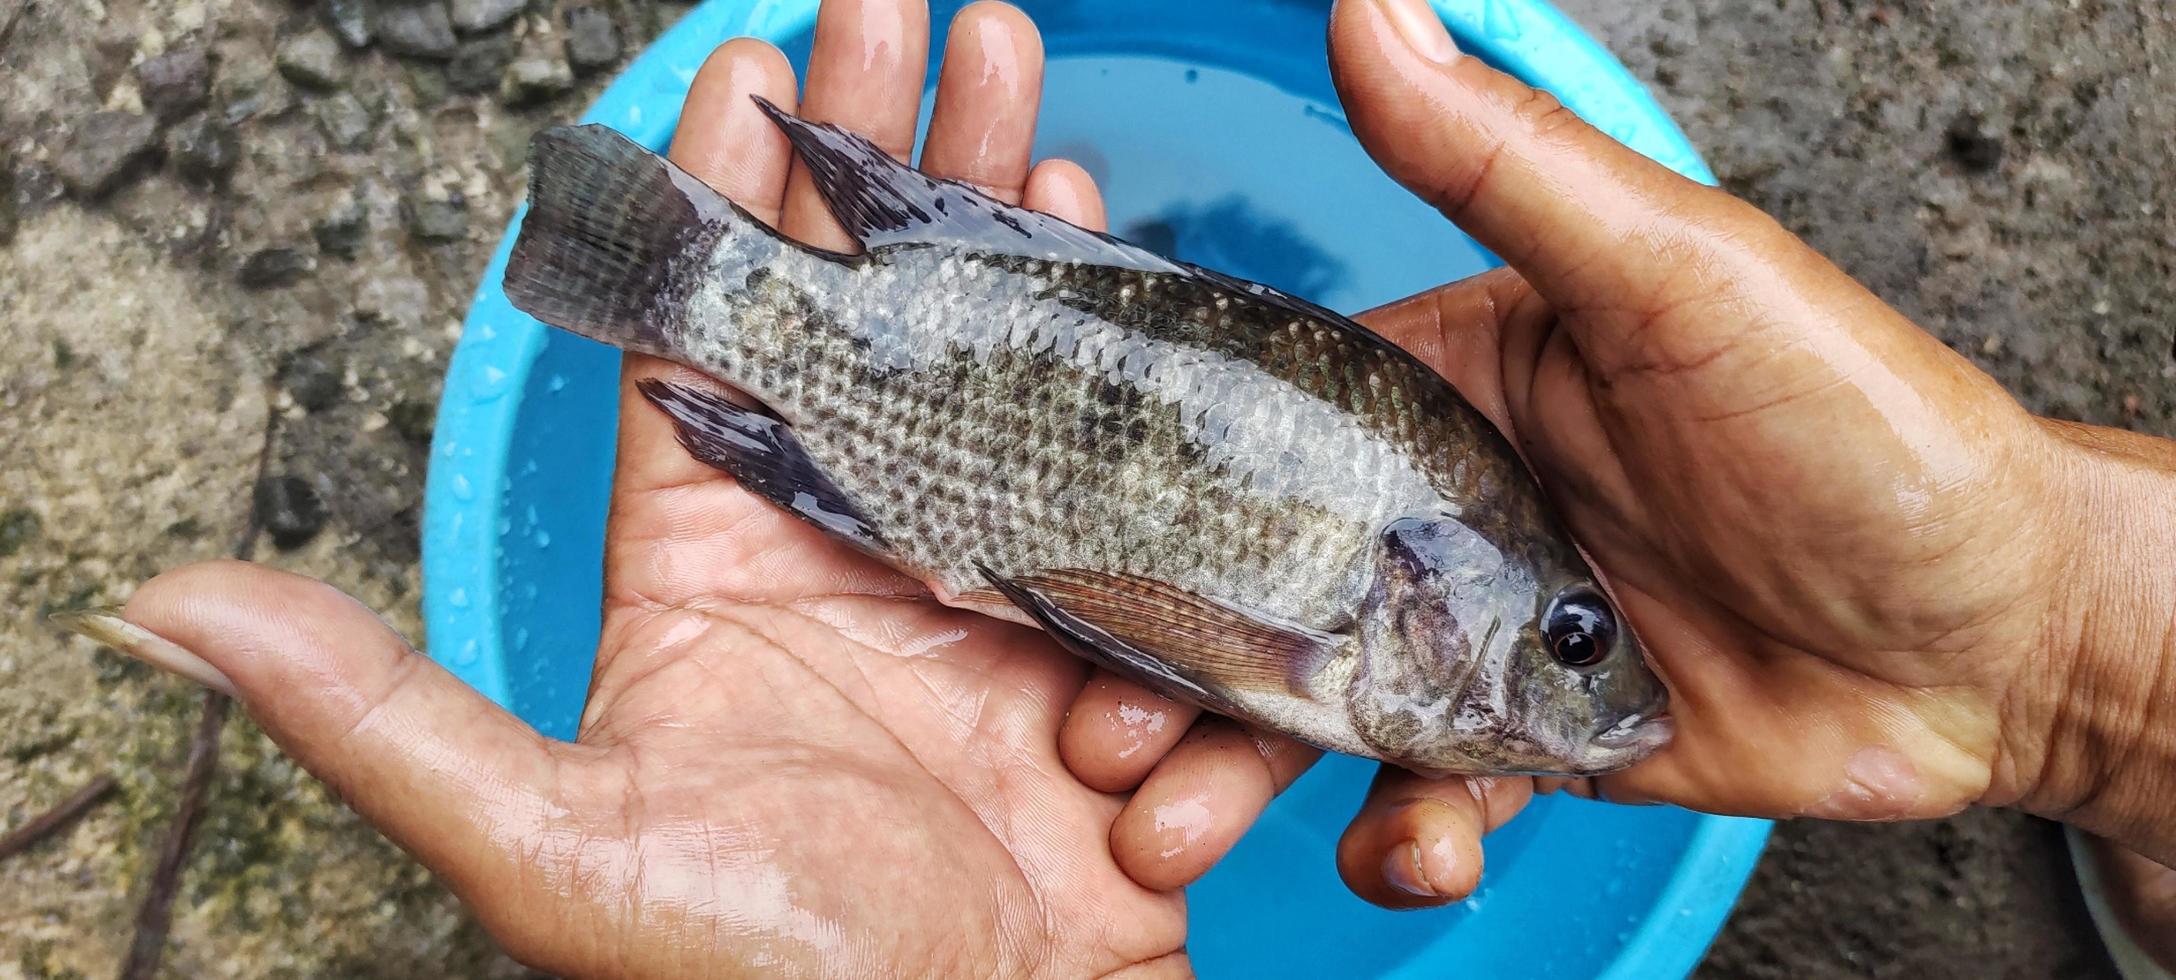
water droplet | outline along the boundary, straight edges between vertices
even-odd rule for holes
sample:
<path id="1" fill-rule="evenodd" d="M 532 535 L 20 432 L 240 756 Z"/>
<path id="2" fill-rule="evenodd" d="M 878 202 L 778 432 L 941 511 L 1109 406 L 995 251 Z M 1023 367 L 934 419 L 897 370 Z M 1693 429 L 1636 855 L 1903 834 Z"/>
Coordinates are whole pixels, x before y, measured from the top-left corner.
<path id="1" fill-rule="evenodd" d="M 505 371 L 495 366 L 486 365 L 478 372 L 475 382 L 471 385 L 472 395 L 477 401 L 488 401 L 501 397 L 509 386 L 511 376 Z"/>
<path id="2" fill-rule="evenodd" d="M 465 474 L 456 474 L 453 478 L 451 484 L 452 492 L 457 500 L 468 501 L 474 499 L 474 489 L 472 484 Z"/>
<path id="3" fill-rule="evenodd" d="M 1489 0 L 1484 11 L 1483 26 L 1485 32 L 1492 38 L 1499 41 L 1512 41 L 1521 37 L 1522 29 L 1509 3 L 1504 0 Z"/>
<path id="4" fill-rule="evenodd" d="M 464 609 L 468 607 L 470 601 L 464 588 L 456 588 L 448 596 L 449 605 L 457 609 Z"/>
<path id="5" fill-rule="evenodd" d="M 516 650 L 524 650 L 529 639 L 529 630 L 525 628 L 517 628 L 513 638 L 513 644 Z"/>
<path id="6" fill-rule="evenodd" d="M 550 547 L 551 539 L 549 532 L 541 529 L 534 534 L 534 543 L 538 549 L 547 549 Z"/>
<path id="7" fill-rule="evenodd" d="M 479 644 L 477 640 L 472 638 L 463 643 L 452 658 L 453 666 L 467 666 L 475 663 L 479 656 Z"/>
<path id="8" fill-rule="evenodd" d="M 547 385 L 547 390 L 552 393 L 556 393 L 561 391 L 567 386 L 568 382 L 564 375 L 554 373 L 548 378 Z"/>

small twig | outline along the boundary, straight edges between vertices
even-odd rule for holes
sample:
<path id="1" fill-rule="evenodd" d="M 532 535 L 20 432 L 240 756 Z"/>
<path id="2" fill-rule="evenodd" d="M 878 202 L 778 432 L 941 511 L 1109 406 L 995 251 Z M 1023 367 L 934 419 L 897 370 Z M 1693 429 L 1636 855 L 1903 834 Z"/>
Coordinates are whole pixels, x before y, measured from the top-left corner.
<path id="1" fill-rule="evenodd" d="M 173 900 L 177 892 L 182 869 L 216 769 L 220 733 L 227 718 L 230 699 L 222 693 L 207 691 L 194 737 L 189 747 L 186 769 L 175 819 L 162 845 L 145 898 L 136 915 L 134 938 L 120 976 L 125 980 L 147 980 L 157 974 L 171 922 Z"/>
<path id="2" fill-rule="evenodd" d="M 160 851 L 160 855 L 135 918 L 135 934 L 120 975 L 123 980 L 148 980 L 158 972 L 171 924 L 173 903 L 178 891 L 181 873 L 216 770 L 220 735 L 232 704 L 230 697 L 215 691 L 206 691 L 197 727 L 189 747 L 179 804 Z M 277 437 L 280 415 L 276 406 L 274 385 L 266 383 L 267 422 L 251 490 L 267 477 Z M 244 495 L 252 503 L 231 551 L 234 558 L 246 560 L 252 557 L 261 530 L 252 492 Z"/>
<path id="3" fill-rule="evenodd" d="M 116 778 L 109 773 L 99 776 L 64 800 L 0 839 L 0 860 L 4 860 L 26 850 L 50 835 L 64 828 L 83 815 L 113 791 L 117 785 Z"/>

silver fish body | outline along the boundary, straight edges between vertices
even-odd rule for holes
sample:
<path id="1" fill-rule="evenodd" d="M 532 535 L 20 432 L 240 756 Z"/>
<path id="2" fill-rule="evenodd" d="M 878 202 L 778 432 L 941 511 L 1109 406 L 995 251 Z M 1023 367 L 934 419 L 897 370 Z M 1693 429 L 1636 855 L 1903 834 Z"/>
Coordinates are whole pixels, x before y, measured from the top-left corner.
<path id="1" fill-rule="evenodd" d="M 547 323 L 691 365 L 733 384 L 768 410 L 759 413 L 680 385 L 646 385 L 690 449 L 771 500 L 925 581 L 945 601 L 1046 628 L 1076 653 L 1209 708 L 1326 748 L 1433 771 L 1586 773 L 1622 768 L 1668 738 L 1663 689 L 1513 452 L 1492 427 L 1423 364 L 1342 317 L 1275 291 L 1174 262 L 911 171 L 852 135 L 774 112 L 843 223 L 867 248 L 854 257 L 811 250 L 780 238 L 663 161 L 596 127 L 540 135 L 530 211 L 507 276 L 509 297 Z M 1567 623 L 1584 631 L 1586 656 L 1561 656 Z"/>

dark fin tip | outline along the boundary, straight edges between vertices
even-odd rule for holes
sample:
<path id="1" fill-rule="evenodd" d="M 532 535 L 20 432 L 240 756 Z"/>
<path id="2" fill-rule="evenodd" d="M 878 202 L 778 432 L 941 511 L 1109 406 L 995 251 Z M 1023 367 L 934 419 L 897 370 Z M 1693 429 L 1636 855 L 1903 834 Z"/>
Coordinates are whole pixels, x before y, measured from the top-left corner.
<path id="1" fill-rule="evenodd" d="M 730 474 L 745 488 L 827 532 L 879 557 L 887 555 L 890 547 L 854 503 L 813 460 L 786 423 L 760 410 L 739 406 L 725 397 L 685 385 L 653 378 L 636 381 L 639 392 L 673 421 L 678 439 L 695 459 Z"/>
<path id="2" fill-rule="evenodd" d="M 864 137 L 837 126 L 803 119 L 759 97 L 750 96 L 787 137 L 835 219 L 868 251 L 903 245 L 948 244 L 973 252 L 1104 265 L 1167 273 L 1182 273 L 1180 265 L 1104 234 L 1085 230 L 1053 216 L 1004 203 L 965 183 L 934 178 L 896 159 Z"/>

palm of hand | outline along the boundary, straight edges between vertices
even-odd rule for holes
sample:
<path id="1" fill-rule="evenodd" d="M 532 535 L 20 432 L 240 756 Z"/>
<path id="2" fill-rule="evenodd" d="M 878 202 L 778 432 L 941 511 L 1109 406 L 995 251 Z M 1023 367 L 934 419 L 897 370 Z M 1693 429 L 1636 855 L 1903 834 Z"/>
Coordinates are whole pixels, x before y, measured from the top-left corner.
<path id="1" fill-rule="evenodd" d="M 605 913 L 674 918 L 666 936 L 715 942 L 780 962 L 866 965 L 911 973 L 1020 972 L 1062 951 L 1070 971 L 1100 973 L 1178 950 L 1184 935 L 1183 898 L 1135 886 L 1112 861 L 1105 835 L 1120 801 L 1080 785 L 1056 757 L 1055 733 L 1086 669 L 1034 631 L 939 605 L 913 584 L 724 480 L 626 490 L 614 504 L 604 641 L 582 737 L 622 759 L 628 824 L 611 846 L 640 879 L 590 888 Z M 639 923 L 621 922 L 605 933 L 675 948 Z"/>

